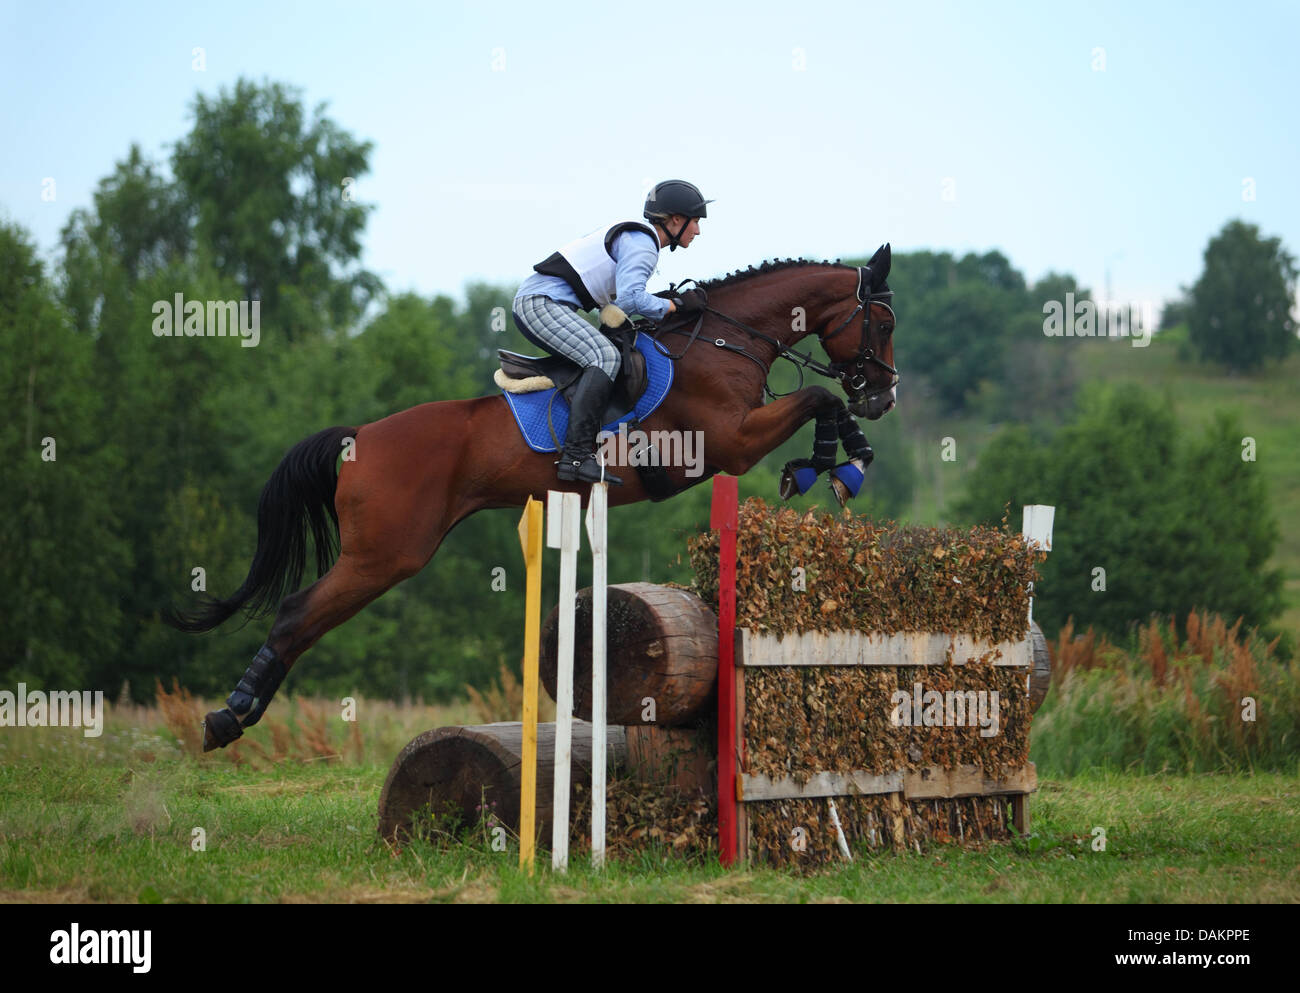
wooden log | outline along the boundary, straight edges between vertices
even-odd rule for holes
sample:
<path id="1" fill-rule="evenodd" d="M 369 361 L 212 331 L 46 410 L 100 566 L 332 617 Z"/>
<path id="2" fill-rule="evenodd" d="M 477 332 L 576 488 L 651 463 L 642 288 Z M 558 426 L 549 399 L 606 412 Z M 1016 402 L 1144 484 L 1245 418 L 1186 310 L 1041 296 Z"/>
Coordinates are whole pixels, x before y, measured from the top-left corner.
<path id="1" fill-rule="evenodd" d="M 513 722 L 486 725 L 442 727 L 420 734 L 399 753 L 387 777 L 379 800 L 379 833 L 389 841 L 408 837 L 412 816 L 423 811 L 465 824 L 477 824 L 484 804 L 511 833 L 518 832 L 523 724 Z M 713 790 L 711 742 L 692 729 L 611 726 L 606 729 L 607 765 L 638 782 L 709 792 Z M 540 840 L 551 836 L 555 723 L 537 725 L 538 764 L 534 831 Z M 592 724 L 575 719 L 572 730 L 572 786 L 591 785 Z"/>
<path id="2" fill-rule="evenodd" d="M 647 725 L 630 725 L 624 727 L 627 750 L 625 774 L 636 782 L 673 787 L 693 793 L 701 792 L 710 797 L 715 790 L 716 760 L 711 732 L 705 729 L 689 728 L 663 728 Z"/>
<path id="3" fill-rule="evenodd" d="M 1050 687 L 1051 679 L 1051 660 L 1047 642 L 1043 633 L 1036 623 L 1030 623 L 1030 640 L 1032 651 L 1032 661 L 1029 688 L 1031 714 L 1038 710 Z"/>
<path id="4" fill-rule="evenodd" d="M 416 737 L 398 754 L 379 797 L 379 824 L 380 836 L 393 841 L 408 833 L 411 818 L 428 806 L 430 815 L 450 818 L 464 824 L 478 823 L 484 804 L 512 832 L 518 832 L 522 759 L 522 723 L 512 722 L 475 726 L 456 726 L 433 729 Z M 535 830 L 539 838 L 550 838 L 552 815 L 555 723 L 540 723 L 537 728 L 537 762 Z M 573 783 L 590 783 L 593 725 L 575 720 L 572 738 Z M 607 748 L 611 764 L 622 765 L 626 757 L 626 741 L 622 727 L 607 728 Z"/>
<path id="5" fill-rule="evenodd" d="M 694 595 L 684 590 L 644 583 L 608 586 L 607 633 L 607 720 L 610 724 L 643 725 L 646 698 L 654 699 L 654 724 L 664 728 L 687 726 L 709 713 L 716 700 L 718 619 L 712 610 Z M 591 720 L 591 640 L 592 622 L 591 590 L 581 590 L 576 597 L 576 647 L 574 667 L 574 713 L 582 719 Z M 555 608 L 542 627 L 539 668 L 542 682 L 554 699 L 556 692 L 559 607 Z"/>

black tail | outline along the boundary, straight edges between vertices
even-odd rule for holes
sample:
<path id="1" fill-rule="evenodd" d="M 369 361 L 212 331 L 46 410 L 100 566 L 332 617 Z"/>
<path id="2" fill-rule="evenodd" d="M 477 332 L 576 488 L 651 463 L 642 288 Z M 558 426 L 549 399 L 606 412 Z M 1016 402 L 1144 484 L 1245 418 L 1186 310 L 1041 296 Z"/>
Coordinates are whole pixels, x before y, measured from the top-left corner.
<path id="1" fill-rule="evenodd" d="M 343 439 L 357 435 L 355 427 L 331 427 L 298 443 L 286 455 L 264 487 L 259 500 L 257 546 L 249 572 L 241 587 L 224 601 L 207 598 L 192 612 L 182 613 L 169 609 L 164 612 L 163 621 L 185 632 L 210 631 L 240 610 L 252 619 L 274 609 L 284 597 L 299 587 L 307 561 L 307 538 L 309 531 L 315 547 L 318 575 L 329 569 L 338 551 L 338 520 L 333 498 L 337 482 L 337 461 L 343 450 Z"/>

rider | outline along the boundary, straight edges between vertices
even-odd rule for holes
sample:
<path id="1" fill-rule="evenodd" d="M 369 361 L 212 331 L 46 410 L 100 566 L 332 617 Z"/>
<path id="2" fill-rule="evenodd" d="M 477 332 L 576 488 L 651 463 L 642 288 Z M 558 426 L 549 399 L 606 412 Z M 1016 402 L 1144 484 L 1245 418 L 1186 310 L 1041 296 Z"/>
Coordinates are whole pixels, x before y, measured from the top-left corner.
<path id="1" fill-rule="evenodd" d="M 608 225 L 567 244 L 533 267 L 535 271 L 520 287 L 513 301 L 513 317 L 522 334 L 536 345 L 577 363 L 583 370 L 572 400 L 565 441 L 556 463 L 559 480 L 593 482 L 603 478 L 594 444 L 621 361 L 618 347 L 574 311 L 600 309 L 612 303 L 627 314 L 639 314 L 659 323 L 672 314 L 698 311 L 706 305 L 704 290 L 692 289 L 671 300 L 648 294 L 645 284 L 656 268 L 660 249 L 665 246 L 687 248 L 699 233 L 699 219 L 706 217 L 706 201 L 697 186 L 681 180 L 669 180 L 656 185 L 646 199 L 643 214 L 648 223 L 629 219 Z M 604 472 L 604 480 L 621 485 L 622 479 Z"/>

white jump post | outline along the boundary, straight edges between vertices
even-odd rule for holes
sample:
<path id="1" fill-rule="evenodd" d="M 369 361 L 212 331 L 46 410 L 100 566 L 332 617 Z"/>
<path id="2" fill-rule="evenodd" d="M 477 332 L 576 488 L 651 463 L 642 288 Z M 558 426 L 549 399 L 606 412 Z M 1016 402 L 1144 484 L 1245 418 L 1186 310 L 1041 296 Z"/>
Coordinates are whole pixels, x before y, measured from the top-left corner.
<path id="1" fill-rule="evenodd" d="M 561 551 L 559 600 L 560 608 L 558 638 L 556 719 L 553 786 L 552 855 L 553 869 L 563 872 L 567 869 L 568 853 L 570 785 L 572 745 L 573 687 L 577 553 L 580 542 L 580 512 L 581 498 L 579 494 L 548 491 L 547 512 L 547 546 Z"/>
<path id="2" fill-rule="evenodd" d="M 586 520 L 587 533 L 592 553 L 592 694 L 592 866 L 598 869 L 604 867 L 606 832 L 606 711 L 607 703 L 606 680 L 606 644 L 607 522 L 608 484 L 601 482 L 592 484 Z"/>
<path id="3" fill-rule="evenodd" d="M 1024 505 L 1022 513 L 1022 536 L 1028 544 L 1036 544 L 1046 552 L 1050 552 L 1052 547 L 1052 534 L 1055 507 L 1050 505 Z M 1028 624 L 1032 624 L 1033 582 L 1029 586 Z M 1026 689 L 1028 693 L 1032 682 L 1033 665 L 1026 677 Z M 1027 634 L 1032 643 L 1032 630 Z"/>
<path id="4" fill-rule="evenodd" d="M 571 777 L 577 559 L 581 538 L 581 496 L 576 493 L 548 492 L 547 515 L 547 545 L 561 551 L 558 639 L 552 840 L 552 865 L 558 872 L 567 870 L 570 814 L 569 806 Z M 593 558 L 592 731 L 592 863 L 596 869 L 605 863 L 607 746 L 606 727 L 606 615 L 608 486 L 604 483 L 593 483 L 585 522 Z"/>
<path id="5" fill-rule="evenodd" d="M 1025 505 L 1023 509 L 1022 536 L 1027 543 L 1036 544 L 1046 552 L 1050 552 L 1052 548 L 1052 533 L 1055 507 L 1050 505 Z M 1029 592 L 1029 623 L 1032 624 L 1033 583 L 1031 581 Z"/>

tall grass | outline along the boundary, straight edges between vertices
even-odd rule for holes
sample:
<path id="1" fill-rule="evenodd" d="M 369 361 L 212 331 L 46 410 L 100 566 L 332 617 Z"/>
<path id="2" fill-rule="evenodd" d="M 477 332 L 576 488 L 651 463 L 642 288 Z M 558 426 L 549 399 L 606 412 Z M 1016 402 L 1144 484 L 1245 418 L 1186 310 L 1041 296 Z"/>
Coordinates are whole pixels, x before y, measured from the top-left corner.
<path id="1" fill-rule="evenodd" d="M 1279 658 L 1276 640 L 1267 643 L 1256 631 L 1243 632 L 1241 620 L 1230 626 L 1218 615 L 1194 612 L 1187 616 L 1181 636 L 1174 620 L 1154 619 L 1136 630 L 1127 646 L 1118 646 L 1090 630 L 1079 636 L 1068 622 L 1053 647 L 1053 687 L 1034 721 L 1030 753 L 1044 775 L 1072 775 L 1095 768 L 1180 773 L 1296 770 L 1300 762 L 1300 677 L 1296 664 Z"/>

